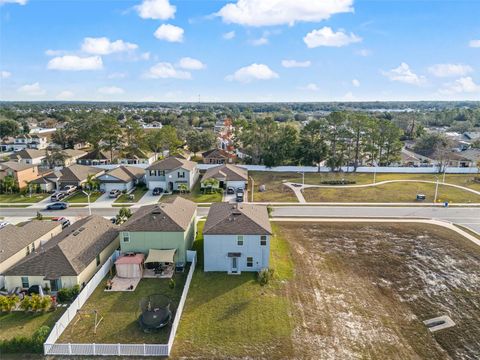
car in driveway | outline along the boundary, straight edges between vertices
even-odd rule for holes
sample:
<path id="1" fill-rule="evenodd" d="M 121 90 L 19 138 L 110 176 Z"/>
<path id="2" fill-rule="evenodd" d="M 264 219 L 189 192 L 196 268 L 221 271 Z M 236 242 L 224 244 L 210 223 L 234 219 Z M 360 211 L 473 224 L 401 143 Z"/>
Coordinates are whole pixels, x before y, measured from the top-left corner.
<path id="1" fill-rule="evenodd" d="M 55 193 L 51 195 L 50 200 L 52 202 L 57 202 L 62 199 L 66 196 L 66 193 L 62 192 L 55 192 Z"/>
<path id="2" fill-rule="evenodd" d="M 240 188 L 239 187 L 236 191 L 236 202 L 243 202 L 244 200 L 244 189 Z"/>
<path id="3" fill-rule="evenodd" d="M 163 188 L 157 187 L 155 187 L 152 192 L 152 195 L 157 196 L 161 195 L 163 192 Z"/>
<path id="4" fill-rule="evenodd" d="M 236 194 L 235 193 L 235 188 L 230 186 L 231 187 L 227 187 L 227 189 L 226 193 L 230 195 Z"/>
<path id="5" fill-rule="evenodd" d="M 69 226 L 71 225 L 71 224 L 70 220 L 62 216 L 60 217 L 54 217 L 53 216 L 52 221 L 56 221 L 61 223 L 62 227 L 62 229 L 64 229 Z"/>
<path id="6" fill-rule="evenodd" d="M 63 210 L 68 208 L 68 204 L 64 202 L 57 202 L 50 204 L 46 206 L 46 210 Z"/>
<path id="7" fill-rule="evenodd" d="M 76 191 L 77 189 L 77 187 L 73 185 L 68 185 L 66 186 L 65 186 L 63 190 L 66 194 L 70 194 Z"/>
<path id="8" fill-rule="evenodd" d="M 121 191 L 117 189 L 114 189 L 109 192 L 109 197 L 112 198 L 117 198 L 119 195 L 120 197 Z"/>

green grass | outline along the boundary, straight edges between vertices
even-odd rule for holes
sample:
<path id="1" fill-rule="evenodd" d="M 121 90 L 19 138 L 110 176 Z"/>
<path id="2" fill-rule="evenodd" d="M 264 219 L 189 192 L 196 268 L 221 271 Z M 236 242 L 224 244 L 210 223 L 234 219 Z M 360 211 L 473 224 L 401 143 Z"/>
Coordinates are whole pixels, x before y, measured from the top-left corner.
<path id="1" fill-rule="evenodd" d="M 360 188 L 310 188 L 304 190 L 304 196 L 307 202 L 405 202 L 415 202 L 417 194 L 421 193 L 426 195 L 426 199 L 423 203 L 432 203 L 434 199 L 435 189 L 435 184 L 421 183 L 392 183 L 376 186 Z M 440 202 L 448 201 L 452 203 L 480 203 L 480 196 L 461 189 L 448 186 L 439 185 L 438 192 L 437 201 Z"/>
<path id="2" fill-rule="evenodd" d="M 249 176 L 253 177 L 255 189 L 254 190 L 254 202 L 296 202 L 298 201 L 292 190 L 283 185 L 284 180 L 289 181 L 294 181 L 299 174 L 292 173 L 262 172 L 249 172 Z M 260 185 L 266 185 L 266 192 L 260 192 L 259 190 Z M 248 188 L 251 189 L 251 180 Z"/>
<path id="3" fill-rule="evenodd" d="M 26 208 L 32 205 L 27 205 L 23 204 L 19 203 L 21 204 L 6 204 L 0 205 L 0 208 Z"/>
<path id="4" fill-rule="evenodd" d="M 0 194 L 0 203 L 35 203 L 40 201 L 44 199 L 50 195 L 48 193 L 44 193 L 32 194 L 31 198 L 27 193 L 27 195 L 23 195 L 19 193 L 15 193 L 13 194 Z"/>
<path id="5" fill-rule="evenodd" d="M 123 194 L 118 197 L 115 201 L 115 203 L 130 203 L 137 202 L 146 194 L 148 190 L 146 187 L 142 186 L 138 186 L 129 194 Z M 134 198 L 132 199 L 129 198 L 130 195 L 134 195 Z"/>
<path id="6" fill-rule="evenodd" d="M 206 273 L 202 272 L 203 256 L 203 238 L 201 234 L 203 223 L 198 223 L 199 232 L 193 246 L 198 252 L 199 264 L 192 281 L 173 350 L 174 357 L 225 358 L 235 357 L 250 358 L 288 358 L 293 352 L 292 340 L 293 322 L 290 316 L 292 306 L 285 294 L 285 281 L 293 276 L 293 266 L 287 242 L 279 235 L 272 238 L 271 264 L 276 270 L 275 280 L 263 287 L 258 284 L 255 273 L 244 273 L 232 276 L 225 273 Z"/>
<path id="7" fill-rule="evenodd" d="M 88 197 L 83 192 L 79 191 L 78 191 L 61 201 L 64 201 L 70 203 L 88 203 Z M 91 194 L 90 198 L 90 202 L 92 203 L 96 201 L 102 194 L 100 191 L 96 191 Z"/>
<path id="8" fill-rule="evenodd" d="M 18 336 L 24 336 L 29 337 L 39 328 L 44 325 L 48 326 L 52 329 L 56 322 L 61 316 L 65 310 L 65 308 L 57 308 L 55 311 L 43 313 L 37 313 L 13 312 L 5 314 L 0 314 L 0 340 L 8 340 Z"/>
<path id="9" fill-rule="evenodd" d="M 166 327 L 156 332 L 146 334 L 140 328 L 137 321 L 139 314 L 139 303 L 142 298 L 154 294 L 162 294 L 168 296 L 172 301 L 173 309 L 178 304 L 186 277 L 186 273 L 175 275 L 176 286 L 173 290 L 168 287 L 169 279 L 142 279 L 134 292 L 105 292 L 104 288 L 106 281 L 102 281 L 81 310 L 91 311 L 96 310 L 104 317 L 97 329 L 97 334 L 93 335 L 94 317 L 85 315 L 74 325 L 78 318 L 78 314 L 70 324 L 59 339 L 60 343 L 72 342 L 77 343 L 135 343 L 139 344 L 150 343 L 165 344 L 168 340 L 170 328 Z"/>
<path id="10" fill-rule="evenodd" d="M 197 182 L 190 193 L 183 194 L 165 195 L 162 196 L 159 201 L 162 202 L 167 201 L 168 203 L 168 198 L 172 197 L 177 195 L 197 203 L 203 203 L 222 202 L 222 193 L 220 192 L 208 193 L 204 194 L 200 188 L 200 181 Z"/>

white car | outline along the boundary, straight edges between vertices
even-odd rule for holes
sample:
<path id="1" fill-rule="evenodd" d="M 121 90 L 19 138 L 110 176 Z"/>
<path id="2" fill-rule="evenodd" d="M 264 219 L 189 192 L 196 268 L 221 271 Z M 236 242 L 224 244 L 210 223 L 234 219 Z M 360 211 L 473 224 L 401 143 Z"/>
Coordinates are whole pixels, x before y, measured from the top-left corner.
<path id="1" fill-rule="evenodd" d="M 0 229 L 5 227 L 6 226 L 10 224 L 9 222 L 3 221 L 4 222 L 0 222 Z"/>

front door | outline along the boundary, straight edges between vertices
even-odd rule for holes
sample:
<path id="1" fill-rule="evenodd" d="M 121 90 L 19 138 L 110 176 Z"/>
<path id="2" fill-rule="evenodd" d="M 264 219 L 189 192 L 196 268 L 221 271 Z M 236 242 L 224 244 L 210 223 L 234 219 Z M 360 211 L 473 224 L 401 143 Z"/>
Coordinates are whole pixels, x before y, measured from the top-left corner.
<path id="1" fill-rule="evenodd" d="M 61 287 L 60 279 L 56 279 L 54 280 L 50 280 L 50 288 L 52 292 L 57 292 Z"/>
<path id="2" fill-rule="evenodd" d="M 231 266 L 231 273 L 233 274 L 237 274 L 238 272 L 238 258 L 236 257 L 232 257 L 231 260 L 232 261 Z"/>

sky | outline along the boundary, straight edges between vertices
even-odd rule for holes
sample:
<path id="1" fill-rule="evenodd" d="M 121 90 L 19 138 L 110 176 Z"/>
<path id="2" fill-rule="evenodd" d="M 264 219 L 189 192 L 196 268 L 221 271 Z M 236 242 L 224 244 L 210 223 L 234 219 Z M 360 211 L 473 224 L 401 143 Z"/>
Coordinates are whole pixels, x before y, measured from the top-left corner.
<path id="1" fill-rule="evenodd" d="M 212 0 L 0 0 L 0 100 L 122 101 L 237 102 L 331 101 L 480 100 L 480 0 L 241 0 L 230 1 Z"/>

